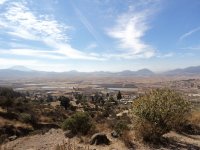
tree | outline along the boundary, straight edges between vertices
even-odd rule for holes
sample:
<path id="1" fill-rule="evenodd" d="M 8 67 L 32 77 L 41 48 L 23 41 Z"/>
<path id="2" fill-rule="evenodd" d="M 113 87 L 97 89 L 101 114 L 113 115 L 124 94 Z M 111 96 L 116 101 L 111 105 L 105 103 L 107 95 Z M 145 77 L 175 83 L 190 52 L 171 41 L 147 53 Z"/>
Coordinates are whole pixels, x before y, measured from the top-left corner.
<path id="1" fill-rule="evenodd" d="M 189 102 L 184 99 L 180 94 L 175 92 L 175 91 L 168 89 L 158 89 L 150 91 L 143 96 L 140 97 L 135 100 L 133 104 L 134 124 L 135 132 L 136 130 L 136 135 L 138 138 L 142 138 L 143 140 L 148 141 L 155 142 L 159 140 L 163 134 L 167 133 L 173 129 L 176 129 L 180 127 L 186 120 L 186 118 L 190 111 L 190 107 Z"/>
<path id="2" fill-rule="evenodd" d="M 13 105 L 13 100 L 10 98 L 4 97 L 6 96 L 0 96 L 0 105 L 2 108 L 6 108 L 7 112 L 9 110 L 7 109 Z"/>
<path id="3" fill-rule="evenodd" d="M 53 101 L 53 97 L 49 94 L 47 96 L 47 102 L 52 102 Z"/>
<path id="4" fill-rule="evenodd" d="M 110 103 L 114 103 L 116 106 L 118 104 L 117 100 L 114 99 L 113 96 L 110 96 L 108 102 Z"/>
<path id="5" fill-rule="evenodd" d="M 88 113 L 82 112 L 78 112 L 76 113 L 64 121 L 62 126 L 63 130 L 72 130 L 70 131 L 74 134 L 78 134 L 79 133 L 85 135 L 89 132 L 92 126 L 95 126 L 92 123 L 92 121 Z"/>
<path id="6" fill-rule="evenodd" d="M 69 98 L 64 96 L 60 96 L 58 99 L 60 102 L 61 107 L 62 105 L 66 110 L 70 105 L 70 99 Z"/>
<path id="7" fill-rule="evenodd" d="M 109 97 L 109 93 L 106 93 L 106 97 L 108 98 Z"/>
<path id="8" fill-rule="evenodd" d="M 119 91 L 117 95 L 117 100 L 118 100 L 122 99 L 121 92 Z"/>
<path id="9" fill-rule="evenodd" d="M 19 97 L 22 95 L 20 93 L 16 92 L 11 88 L 5 87 L 0 87 L 0 96 L 5 96 L 7 98 L 14 98 Z"/>

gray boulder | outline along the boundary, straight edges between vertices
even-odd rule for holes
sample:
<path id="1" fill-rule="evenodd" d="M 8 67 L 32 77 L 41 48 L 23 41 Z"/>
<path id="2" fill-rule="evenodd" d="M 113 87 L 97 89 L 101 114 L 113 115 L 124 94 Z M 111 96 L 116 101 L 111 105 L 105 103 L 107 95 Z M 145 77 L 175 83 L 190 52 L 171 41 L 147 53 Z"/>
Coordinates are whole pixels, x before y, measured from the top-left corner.
<path id="1" fill-rule="evenodd" d="M 14 135 L 7 138 L 11 141 L 12 141 L 18 138 L 16 137 L 18 136 Z"/>
<path id="2" fill-rule="evenodd" d="M 66 138 L 73 138 L 74 136 L 74 134 L 69 130 L 67 130 L 64 134 Z"/>
<path id="3" fill-rule="evenodd" d="M 115 130 L 111 132 L 111 136 L 115 138 L 118 138 L 120 136 Z"/>
<path id="4" fill-rule="evenodd" d="M 110 140 L 107 138 L 106 134 L 102 133 L 98 133 L 94 134 L 91 138 L 90 143 L 91 145 L 96 144 L 94 145 L 99 145 L 103 144 L 108 145 L 110 144 Z"/>

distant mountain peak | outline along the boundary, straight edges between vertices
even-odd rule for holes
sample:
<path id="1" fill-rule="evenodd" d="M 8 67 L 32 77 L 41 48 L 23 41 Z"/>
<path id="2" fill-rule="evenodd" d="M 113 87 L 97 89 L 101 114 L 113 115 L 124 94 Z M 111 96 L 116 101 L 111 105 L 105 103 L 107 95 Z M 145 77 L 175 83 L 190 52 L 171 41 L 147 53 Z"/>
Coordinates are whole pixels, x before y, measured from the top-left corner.
<path id="1" fill-rule="evenodd" d="M 137 71 L 138 73 L 142 72 L 143 73 L 152 73 L 152 74 L 154 73 L 150 70 L 146 68 L 142 69 L 141 69 Z"/>
<path id="2" fill-rule="evenodd" d="M 185 68 L 180 68 L 168 71 L 163 74 L 170 75 L 176 75 L 180 74 L 178 75 L 192 74 L 200 74 L 200 66 L 193 66 Z"/>
<path id="3" fill-rule="evenodd" d="M 137 71 L 151 71 L 152 73 L 152 71 L 146 68 L 144 68 Z"/>
<path id="4" fill-rule="evenodd" d="M 12 70 L 25 71 L 25 72 L 34 71 L 32 70 L 31 69 L 24 66 L 18 65 L 8 68 Z"/>

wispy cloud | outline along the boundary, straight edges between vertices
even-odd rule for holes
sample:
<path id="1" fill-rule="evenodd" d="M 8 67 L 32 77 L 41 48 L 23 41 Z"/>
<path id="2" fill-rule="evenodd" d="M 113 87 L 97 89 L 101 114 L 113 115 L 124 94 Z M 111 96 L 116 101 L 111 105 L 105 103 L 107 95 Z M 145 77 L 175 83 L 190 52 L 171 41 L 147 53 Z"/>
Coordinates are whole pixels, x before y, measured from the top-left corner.
<path id="1" fill-rule="evenodd" d="M 0 0 L 0 5 L 4 4 L 7 0 Z"/>
<path id="2" fill-rule="evenodd" d="M 62 32 L 71 27 L 64 25 L 63 25 L 59 23 L 55 20 L 47 15 L 43 15 L 37 16 L 27 7 L 26 8 L 26 3 L 21 2 L 12 2 L 14 3 L 10 3 L 9 7 L 8 7 L 6 12 L 3 14 L 4 22 L 5 23 L 7 28 L 11 30 L 12 31 L 8 33 L 14 34 L 12 35 L 20 36 L 20 32 L 22 34 L 22 38 L 26 38 L 34 40 L 40 40 L 47 37 L 51 37 L 56 40 L 65 40 L 69 37 L 65 35 Z"/>
<path id="3" fill-rule="evenodd" d="M 71 5 L 72 5 L 76 14 L 78 18 L 88 31 L 93 38 L 94 38 L 98 45 L 104 49 L 106 49 L 106 46 L 102 43 L 102 39 L 101 39 L 100 35 L 91 23 L 81 10 L 77 7 L 75 3 L 71 1 Z"/>
<path id="4" fill-rule="evenodd" d="M 154 56 L 154 52 L 152 51 L 147 51 L 143 53 L 140 53 L 136 54 L 130 53 L 125 52 L 116 54 L 116 53 L 109 54 L 103 55 L 104 57 L 108 59 L 112 58 L 119 59 L 135 59 L 146 58 L 150 58 Z"/>
<path id="5" fill-rule="evenodd" d="M 117 18 L 116 23 L 114 26 L 109 29 L 107 29 L 107 33 L 109 36 L 118 40 L 118 48 L 120 48 L 124 53 L 128 53 L 128 56 L 124 55 L 127 57 L 151 57 L 153 56 L 155 52 L 154 48 L 150 45 L 146 44 L 142 39 L 148 29 L 150 28 L 148 22 L 149 24 L 149 19 L 154 12 L 154 10 L 150 8 L 145 7 L 147 4 L 144 0 L 143 3 L 139 3 L 138 6 L 142 9 L 137 9 L 139 8 L 135 6 L 133 7 L 129 7 L 129 11 L 121 15 Z M 150 2 L 154 4 L 153 0 Z M 141 8 L 142 5 L 145 8 Z M 149 5 L 150 1 L 148 1 Z"/>
<path id="6" fill-rule="evenodd" d="M 14 2 L 10 3 L 8 8 L 6 8 L 6 12 L 0 15 L 0 23 L 2 27 L 3 25 L 4 32 L 6 29 L 7 34 L 9 34 L 16 37 L 25 39 L 26 40 L 30 40 L 39 41 L 46 45 L 50 47 L 50 51 L 42 52 L 37 50 L 29 49 L 16 49 L 9 51 L 13 54 L 22 54 L 26 51 L 26 55 L 31 55 L 35 57 L 47 56 L 47 58 L 62 58 L 64 57 L 57 56 L 53 57 L 52 53 L 65 56 L 66 58 L 81 59 L 95 60 L 99 60 L 99 58 L 92 56 L 89 54 L 84 53 L 72 47 L 69 43 L 70 36 L 65 34 L 67 30 L 71 29 L 71 26 L 64 25 L 56 21 L 54 18 L 47 15 L 37 15 L 27 7 L 27 3 L 22 1 L 23 2 Z M 35 54 L 43 54 L 40 56 Z"/>
<path id="7" fill-rule="evenodd" d="M 185 50 L 191 50 L 194 51 L 192 50 L 199 51 L 200 51 L 200 45 L 196 45 L 198 46 L 194 46 L 182 48 L 180 49 Z"/>
<path id="8" fill-rule="evenodd" d="M 52 46 L 56 49 L 56 53 L 61 54 L 74 59 L 78 59 L 93 60 L 104 60 L 104 58 L 93 56 L 95 55 L 90 55 L 90 54 L 79 51 L 73 48 L 71 45 L 60 42 L 53 40 L 50 38 L 46 38 L 44 41 L 47 45 Z"/>
<path id="9" fill-rule="evenodd" d="M 16 59 L 11 58 L 13 59 L 9 58 L 0 58 L 0 64 L 4 64 L 4 66 L 5 68 L 10 67 L 14 65 L 26 65 L 24 64 L 28 65 L 37 63 L 37 61 L 35 60 L 30 60 L 26 59 L 22 60 Z"/>
<path id="10" fill-rule="evenodd" d="M 8 54 L 12 55 L 27 56 L 42 58 L 55 59 L 65 59 L 67 58 L 62 55 L 59 55 L 54 51 L 41 50 L 31 49 L 19 48 L 21 49 L 2 50 L 0 48 L 0 54 Z"/>
<path id="11" fill-rule="evenodd" d="M 176 54 L 172 52 L 168 52 L 170 53 L 162 54 L 163 53 L 157 54 L 158 59 L 159 58 L 167 58 L 172 57 Z"/>
<path id="12" fill-rule="evenodd" d="M 200 27 L 196 27 L 198 28 L 195 28 L 186 33 L 184 33 L 184 34 L 180 36 L 179 41 L 180 41 L 186 38 L 199 31 L 200 31 Z"/>
<path id="13" fill-rule="evenodd" d="M 94 28 L 90 22 L 88 20 L 83 14 L 80 10 L 81 9 L 78 9 L 72 2 L 72 5 L 78 17 L 83 24 L 87 29 L 92 36 L 94 37 L 96 41 L 99 41 L 99 39 L 96 32 Z"/>
<path id="14" fill-rule="evenodd" d="M 31 6 L 27 1 L 22 0 L 18 1 L 8 1 L 5 7 L 5 11 L 0 14 L 0 30 L 13 38 L 20 39 L 18 45 L 24 45 L 20 41 L 40 42 L 42 46 L 38 48 L 33 45 L 19 47 L 12 47 L 5 52 L 5 50 L 0 50 L 0 53 L 15 55 L 28 56 L 35 58 L 62 59 L 71 59 L 94 60 L 101 61 L 111 59 L 126 59 L 149 58 L 155 55 L 155 51 L 153 47 L 147 43 L 142 39 L 149 28 L 149 19 L 154 12 L 151 6 L 149 9 L 149 5 L 153 4 L 158 2 L 158 0 L 153 1 L 151 0 L 146 1 L 140 0 L 138 5 L 130 6 L 128 11 L 120 15 L 116 20 L 116 24 L 111 28 L 107 30 L 107 34 L 118 41 L 118 47 L 122 50 L 119 52 L 113 51 L 110 53 L 104 53 L 103 51 L 108 51 L 101 43 L 101 39 L 98 33 L 93 26 L 83 14 L 76 6 L 73 6 L 76 13 L 80 20 L 94 38 L 97 41 L 88 45 L 87 49 L 92 50 L 89 52 L 84 52 L 80 50 L 73 47 L 70 43 L 71 38 L 68 33 L 73 27 L 59 22 L 52 16 L 44 14 L 39 14 L 40 12 L 35 11 L 29 6 Z M 97 46 L 103 48 L 102 52 L 91 51 L 97 47 Z M 139 6 L 142 9 L 138 9 Z M 41 48 L 46 47 L 43 49 Z"/>

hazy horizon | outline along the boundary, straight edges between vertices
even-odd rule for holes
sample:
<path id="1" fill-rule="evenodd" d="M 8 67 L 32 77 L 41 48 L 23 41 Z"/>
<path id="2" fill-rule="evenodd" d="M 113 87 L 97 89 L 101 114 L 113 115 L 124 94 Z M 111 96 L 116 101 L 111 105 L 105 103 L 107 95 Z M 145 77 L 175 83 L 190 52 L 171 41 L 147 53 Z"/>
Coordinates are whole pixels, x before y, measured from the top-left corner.
<path id="1" fill-rule="evenodd" d="M 128 69 L 124 70 L 113 71 L 107 70 L 102 70 L 86 71 L 81 71 L 73 69 L 74 70 L 70 70 L 56 71 L 51 71 L 39 70 L 35 69 L 37 70 L 24 66 L 20 65 L 15 65 L 17 66 L 13 66 L 5 68 L 0 68 L 0 70 L 9 69 L 23 71 L 37 71 L 52 72 L 60 73 L 65 72 L 72 72 L 70 71 L 81 72 L 89 73 L 96 72 L 105 72 L 116 73 L 126 71 L 134 71 L 132 72 L 136 71 L 135 72 L 143 70 L 147 70 L 151 71 L 156 74 L 165 73 L 170 72 L 168 71 L 173 71 L 177 69 L 184 69 L 192 67 L 200 67 L 200 66 L 191 66 L 179 68 L 177 68 L 161 71 L 155 71 L 148 68 L 144 68 L 132 70 Z"/>
<path id="2" fill-rule="evenodd" d="M 34 70 L 62 72 L 66 71 L 75 70 L 82 72 L 104 71 L 117 72 L 125 70 L 129 70 L 136 71 L 145 68 L 149 69 L 155 72 L 162 72 L 178 68 L 185 68 L 191 66 L 200 66 L 200 47 L 199 43 L 200 35 L 200 20 L 199 16 L 200 12 L 200 0 L 195 0 L 191 1 L 187 0 L 166 1 L 162 0 L 107 0 L 103 1 L 97 0 L 86 0 L 82 1 L 74 0 L 36 0 L 32 1 L 26 0 L 20 0 L 16 1 L 10 0 L 0 0 L 0 37 L 1 41 L 0 56 L 0 69 L 8 68 L 17 65 L 21 65 Z"/>

